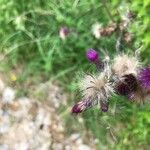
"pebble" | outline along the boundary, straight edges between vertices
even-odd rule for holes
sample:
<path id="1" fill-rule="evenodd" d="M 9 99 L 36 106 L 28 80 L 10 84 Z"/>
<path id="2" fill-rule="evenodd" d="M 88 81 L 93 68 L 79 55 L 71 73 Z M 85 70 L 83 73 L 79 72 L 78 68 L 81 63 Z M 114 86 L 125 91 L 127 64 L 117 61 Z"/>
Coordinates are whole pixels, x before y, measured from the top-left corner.
<path id="1" fill-rule="evenodd" d="M 81 144 L 78 148 L 78 150 L 90 150 L 92 149 L 88 146 L 84 144 Z"/>
<path id="2" fill-rule="evenodd" d="M 2 95 L 2 101 L 4 104 L 8 103 L 12 103 L 15 98 L 15 90 L 10 87 L 6 87 L 3 92 Z"/>
<path id="3" fill-rule="evenodd" d="M 63 150 L 65 147 L 65 150 L 90 150 L 88 146 L 84 144 L 80 133 L 72 133 L 69 137 L 65 135 L 67 131 L 60 116 L 57 111 L 57 107 L 58 107 L 62 104 L 60 100 L 65 99 L 66 102 L 66 96 L 61 95 L 63 94 L 56 95 L 59 91 L 58 87 L 54 89 L 52 87 L 47 89 L 53 89 L 52 91 L 56 91 L 49 94 L 49 100 L 54 105 L 47 105 L 47 103 L 43 103 L 26 97 L 15 98 L 16 92 L 12 87 L 1 88 L 1 80 L 0 82 L 0 90 L 3 89 L 2 96 L 2 101 L 0 101 L 0 150 L 11 150 L 9 149 L 18 150 L 26 150 L 30 149 L 37 150 L 48 150 L 52 147 L 55 150 Z"/>
<path id="4" fill-rule="evenodd" d="M 3 91 L 5 87 L 5 86 L 4 82 L 0 79 L 0 92 L 4 92 Z"/>

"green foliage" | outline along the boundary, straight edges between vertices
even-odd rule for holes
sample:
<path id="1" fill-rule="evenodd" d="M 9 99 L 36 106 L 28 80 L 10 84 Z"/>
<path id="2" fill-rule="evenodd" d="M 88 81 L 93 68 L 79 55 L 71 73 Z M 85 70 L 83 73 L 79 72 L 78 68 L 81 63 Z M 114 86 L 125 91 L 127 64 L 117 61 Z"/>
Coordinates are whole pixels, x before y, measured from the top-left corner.
<path id="1" fill-rule="evenodd" d="M 140 29 L 136 33 L 137 40 L 141 40 L 142 43 L 144 47 L 143 46 L 144 52 L 144 53 L 147 57 L 147 62 L 150 62 L 150 60 L 148 59 L 150 56 L 150 50 L 149 52 L 150 44 L 150 25 L 149 27 L 150 21 L 150 16 L 147 14 L 150 14 L 150 0 L 146 0 L 142 1 L 138 0 L 134 0 L 131 5 L 132 9 L 136 12 L 138 17 L 140 21 L 137 24 Z"/>
<path id="2" fill-rule="evenodd" d="M 139 47 L 143 45 L 142 59 L 147 63 L 150 62 L 150 50 L 149 52 L 150 44 L 150 28 L 149 30 L 150 18 L 149 16 L 150 12 L 150 1 L 148 0 L 140 1 L 142 0 L 124 1 L 114 0 L 110 2 L 96 0 L 81 0 L 83 1 L 75 0 L 52 0 L 46 1 L 36 0 L 30 1 L 32 0 L 0 0 L 0 11 L 2 12 L 0 18 L 0 55 L 1 65 L 0 63 L 1 70 L 13 68 L 14 67 L 20 65 L 24 66 L 24 71 L 20 78 L 20 83 L 30 80 L 31 75 L 44 76 L 45 80 L 53 80 L 58 79 L 62 81 L 62 85 L 72 92 L 76 92 L 76 83 L 75 78 L 78 72 L 82 70 L 85 72 L 92 71 L 96 68 L 91 67 L 85 57 L 85 53 L 88 48 L 94 48 L 98 50 L 103 49 L 109 53 L 112 57 L 116 53 L 115 46 L 118 35 L 114 34 L 110 37 L 103 37 L 100 39 L 95 39 L 91 32 L 91 27 L 94 23 L 99 22 L 103 24 L 104 26 L 109 24 L 113 19 L 116 22 L 122 18 L 117 14 L 120 7 L 124 8 L 128 8 L 134 11 L 137 17 L 130 27 L 130 31 L 134 34 L 135 40 L 132 44 L 132 49 L 126 45 L 123 45 L 124 51 L 132 52 Z M 150 142 L 149 126 L 150 122 L 149 115 L 149 110 L 148 106 L 140 110 L 139 106 L 131 106 L 131 103 L 124 99 L 115 97 L 112 101 L 111 108 L 111 112 L 104 114 L 99 111 L 99 108 L 88 110 L 83 115 L 85 122 L 85 127 L 90 130 L 99 141 L 99 145 L 108 144 L 111 149 L 135 149 L 138 145 L 140 149 L 147 148 Z M 63 26 L 67 26 L 73 31 L 66 40 L 63 41 L 59 36 L 59 29 Z M 66 118 L 66 126 L 73 125 L 73 129 L 80 128 L 76 120 L 68 115 Z M 112 137 L 109 130 L 111 128 L 117 131 L 116 135 L 117 142 L 112 145 L 110 143 Z M 25 92 L 20 91 L 21 95 Z M 70 128 L 68 132 L 72 132 Z M 126 10 L 122 12 L 125 13 Z"/>
<path id="3" fill-rule="evenodd" d="M 131 116 L 127 119 L 128 123 L 124 124 L 126 125 L 125 128 L 122 128 L 122 132 L 118 133 L 120 134 L 120 141 L 118 146 L 117 144 L 117 148 L 122 149 L 134 149 L 136 146 L 138 150 L 143 149 L 149 149 L 150 135 L 149 137 L 150 132 L 149 128 L 150 122 L 150 120 L 148 116 L 150 115 L 149 113 L 149 109 L 144 108 L 139 111 L 138 107 L 135 111 L 137 110 L 137 113 Z"/>
<path id="4" fill-rule="evenodd" d="M 130 2 L 127 0 L 123 1 L 113 0 L 112 3 L 114 8 L 118 9 L 118 7 L 126 7 L 126 6 L 131 10 L 135 12 L 136 18 L 133 22 L 130 28 L 131 32 L 134 34 L 135 40 L 136 42 L 132 44 L 138 45 L 139 47 L 142 46 L 142 56 L 144 60 L 145 63 L 149 63 L 150 61 L 149 56 L 150 58 L 150 50 L 149 52 L 150 44 L 150 25 L 149 27 L 150 21 L 150 16 L 147 14 L 150 14 L 150 0 L 143 0 L 145 1 L 137 0 L 132 0 L 132 2 Z M 146 58 L 144 57 L 147 56 Z"/>
<path id="5" fill-rule="evenodd" d="M 1 25 L 0 33 L 1 41 L 1 50 L 4 54 L 5 57 L 9 58 L 10 62 L 13 67 L 17 62 L 26 63 L 32 71 L 44 71 L 48 76 L 50 72 L 51 73 L 56 75 L 65 70 L 67 71 L 70 68 L 71 71 L 85 62 L 85 58 L 79 56 L 84 56 L 85 50 L 90 46 L 95 46 L 96 42 L 93 37 L 89 38 L 91 36 L 89 32 L 92 24 L 98 20 L 100 21 L 104 19 L 97 15 L 102 12 L 100 11 L 101 4 L 95 5 L 93 1 L 89 2 L 82 2 L 77 6 L 76 1 L 68 2 L 67 0 L 59 1 L 54 1 L 44 2 L 38 1 L 34 2 L 14 1 L 9 1 L 5 0 L 5 2 L 1 1 L 1 9 L 4 13 L 0 19 Z M 64 25 L 75 31 L 67 41 L 62 41 L 59 37 L 59 28 Z"/>

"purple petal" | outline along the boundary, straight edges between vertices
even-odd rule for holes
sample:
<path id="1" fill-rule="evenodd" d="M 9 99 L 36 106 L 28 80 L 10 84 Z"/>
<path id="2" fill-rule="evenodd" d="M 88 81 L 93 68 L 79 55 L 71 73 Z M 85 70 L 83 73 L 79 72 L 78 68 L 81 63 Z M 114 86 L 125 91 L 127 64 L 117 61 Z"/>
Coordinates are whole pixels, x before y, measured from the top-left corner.
<path id="1" fill-rule="evenodd" d="M 138 79 L 143 87 L 146 88 L 150 88 L 150 67 L 149 67 L 142 69 L 139 74 Z"/>
<path id="2" fill-rule="evenodd" d="M 86 54 L 88 59 L 95 64 L 98 70 L 100 70 L 104 69 L 104 64 L 99 57 L 99 53 L 93 49 L 89 49 L 87 52 L 87 54 Z"/>
<path id="3" fill-rule="evenodd" d="M 98 52 L 93 49 L 89 49 L 87 52 L 87 57 L 90 61 L 94 62 L 98 60 L 99 59 L 99 55 Z"/>
<path id="4" fill-rule="evenodd" d="M 93 100 L 91 99 L 86 99 L 88 100 L 83 100 L 74 105 L 72 109 L 72 113 L 76 113 L 77 114 L 82 112 L 93 106 L 95 104 Z"/>

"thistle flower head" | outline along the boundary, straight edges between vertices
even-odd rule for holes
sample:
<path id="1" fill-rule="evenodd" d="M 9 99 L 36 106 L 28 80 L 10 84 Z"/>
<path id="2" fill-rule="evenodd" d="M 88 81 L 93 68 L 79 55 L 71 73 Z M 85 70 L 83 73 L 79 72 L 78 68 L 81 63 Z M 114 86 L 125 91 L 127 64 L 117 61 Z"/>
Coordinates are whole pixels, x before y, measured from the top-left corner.
<path id="1" fill-rule="evenodd" d="M 138 77 L 138 79 L 143 87 L 147 89 L 150 89 L 150 67 L 148 67 L 143 69 L 142 69 L 139 74 Z"/>
<path id="2" fill-rule="evenodd" d="M 94 76 L 90 75 L 86 75 L 82 82 L 80 84 L 80 88 L 82 92 L 83 90 L 83 95 L 85 98 L 89 98 L 90 97 L 95 98 L 95 97 L 101 100 L 106 100 L 110 97 L 113 92 L 113 88 L 111 83 L 109 79 L 106 77 L 104 73 L 99 74 L 101 75 Z"/>
<path id="3" fill-rule="evenodd" d="M 137 58 L 135 57 L 131 57 L 127 55 L 123 54 L 121 55 L 119 55 L 114 58 L 114 62 L 112 68 L 115 74 L 119 76 L 120 77 L 121 77 L 127 74 L 132 74 L 136 76 L 138 72 L 138 70 L 140 66 L 140 64 Z"/>
<path id="4" fill-rule="evenodd" d="M 86 75 L 82 82 L 80 84 L 80 89 L 83 93 L 83 100 L 74 105 L 72 109 L 72 113 L 76 113 L 77 114 L 82 112 L 95 105 L 99 102 L 100 102 L 101 106 L 101 110 L 104 112 L 108 111 L 108 100 L 110 96 L 111 96 L 113 92 L 113 88 L 108 78 L 107 79 L 104 73 L 99 74 L 101 75 L 94 76 L 90 75 Z"/>

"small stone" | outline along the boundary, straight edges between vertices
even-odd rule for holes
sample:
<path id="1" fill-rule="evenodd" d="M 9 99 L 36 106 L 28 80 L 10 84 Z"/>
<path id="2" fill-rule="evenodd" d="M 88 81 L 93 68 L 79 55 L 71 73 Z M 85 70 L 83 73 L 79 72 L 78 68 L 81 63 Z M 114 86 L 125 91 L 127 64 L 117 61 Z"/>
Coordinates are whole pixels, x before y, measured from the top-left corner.
<path id="1" fill-rule="evenodd" d="M 16 143 L 15 145 L 15 149 L 24 150 L 28 150 L 29 148 L 29 144 L 24 142 L 19 142 L 21 143 Z"/>
<path id="2" fill-rule="evenodd" d="M 79 137 L 80 139 L 80 134 L 79 133 L 75 133 L 71 135 L 70 138 L 71 141 L 76 141 Z"/>
<path id="3" fill-rule="evenodd" d="M 71 146 L 70 145 L 66 145 L 65 148 L 65 150 L 72 150 Z"/>
<path id="4" fill-rule="evenodd" d="M 5 86 L 4 82 L 0 79 L 0 92 L 2 92 L 4 90 Z"/>
<path id="5" fill-rule="evenodd" d="M 0 150 L 9 150 L 9 149 L 8 145 L 4 144 L 1 145 L 0 143 Z"/>
<path id="6" fill-rule="evenodd" d="M 91 149 L 88 145 L 82 144 L 78 147 L 78 150 L 91 150 Z"/>
<path id="7" fill-rule="evenodd" d="M 17 102 L 12 103 L 14 104 L 10 104 L 10 109 L 14 111 L 18 111 L 20 108 L 20 104 Z"/>
<path id="8" fill-rule="evenodd" d="M 84 141 L 80 138 L 79 138 L 74 142 L 78 145 L 81 145 L 83 142 Z"/>
<path id="9" fill-rule="evenodd" d="M 56 150 L 63 150 L 63 144 L 59 143 L 54 143 L 53 145 L 53 149 Z"/>
<path id="10" fill-rule="evenodd" d="M 3 111 L 4 112 L 0 113 L 0 134 L 3 134 L 9 131 L 10 127 L 10 120 L 9 116 L 7 112 Z"/>
<path id="11" fill-rule="evenodd" d="M 12 103 L 15 98 L 15 92 L 16 94 L 15 90 L 10 87 L 6 87 L 3 92 L 2 97 L 3 104 L 4 103 Z"/>

